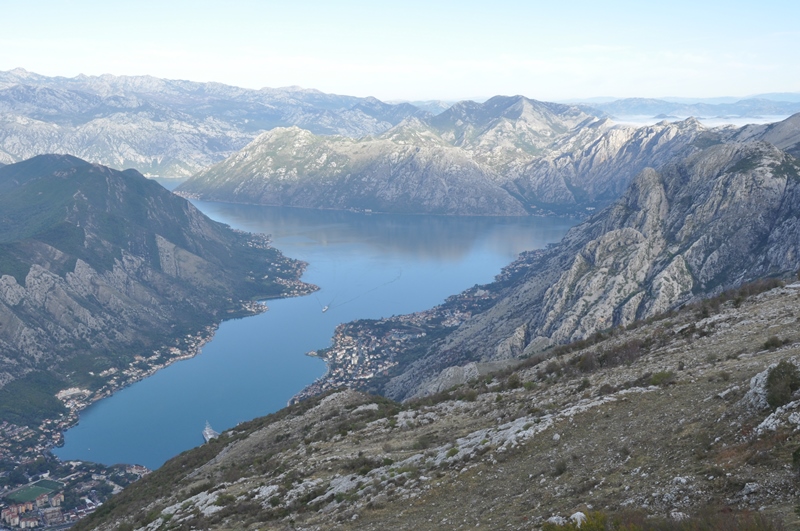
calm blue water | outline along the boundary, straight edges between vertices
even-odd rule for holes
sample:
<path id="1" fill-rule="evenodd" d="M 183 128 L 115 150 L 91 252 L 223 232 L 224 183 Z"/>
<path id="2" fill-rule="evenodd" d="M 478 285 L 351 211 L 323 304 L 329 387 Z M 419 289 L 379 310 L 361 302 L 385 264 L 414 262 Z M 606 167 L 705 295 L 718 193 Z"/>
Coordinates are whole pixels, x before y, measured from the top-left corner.
<path id="1" fill-rule="evenodd" d="M 269 301 L 270 310 L 262 315 L 222 323 L 215 337 L 197 357 L 177 363 L 82 411 L 80 423 L 65 434 L 65 445 L 53 452 L 63 460 L 76 459 L 112 464 L 133 462 L 155 469 L 171 457 L 202 442 L 201 432 L 207 419 L 218 432 L 282 408 L 295 393 L 325 373 L 325 363 L 304 353 L 328 346 L 336 324 L 359 318 L 376 318 L 422 310 L 442 302 L 448 296 L 475 284 L 488 282 L 522 250 L 538 248 L 559 240 L 574 221 L 555 218 L 452 218 L 428 216 L 364 215 L 350 213 L 195 202 L 207 215 L 241 229 L 272 234 L 274 245 L 288 256 L 305 260 L 310 264 L 303 279 L 321 287 L 320 291 L 307 297 Z M 331 308 L 325 313 L 320 310 L 325 304 Z"/>

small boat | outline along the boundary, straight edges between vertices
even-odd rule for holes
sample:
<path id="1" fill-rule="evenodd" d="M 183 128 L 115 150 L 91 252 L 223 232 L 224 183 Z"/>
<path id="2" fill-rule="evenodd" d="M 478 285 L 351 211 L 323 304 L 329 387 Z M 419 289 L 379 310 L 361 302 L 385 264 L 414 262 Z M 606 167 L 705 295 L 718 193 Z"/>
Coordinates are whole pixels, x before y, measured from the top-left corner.
<path id="1" fill-rule="evenodd" d="M 214 430 L 213 429 L 207 420 L 205 427 L 202 432 L 205 442 L 209 442 L 210 440 L 219 436 L 219 433 Z"/>
<path id="2" fill-rule="evenodd" d="M 323 307 L 322 310 L 323 313 L 327 312 L 329 308 L 330 307 L 326 305 L 326 306 Z"/>

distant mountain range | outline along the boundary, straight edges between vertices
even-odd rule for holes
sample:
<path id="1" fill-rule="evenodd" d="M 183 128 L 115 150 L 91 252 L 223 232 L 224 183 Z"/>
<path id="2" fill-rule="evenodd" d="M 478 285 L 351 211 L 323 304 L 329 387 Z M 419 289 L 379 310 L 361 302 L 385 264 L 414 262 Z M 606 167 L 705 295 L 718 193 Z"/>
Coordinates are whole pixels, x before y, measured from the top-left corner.
<path id="1" fill-rule="evenodd" d="M 354 138 L 380 135 L 409 117 L 440 124 L 456 113 L 447 111 L 455 105 L 464 113 L 476 107 L 491 113 L 491 107 L 473 102 L 454 103 L 440 100 L 388 103 L 376 99 L 328 94 L 298 87 L 246 89 L 221 84 L 160 79 L 150 76 L 79 76 L 72 78 L 43 76 L 22 69 L 0 72 L 0 163 L 18 162 L 39 154 L 56 153 L 70 154 L 118 169 L 133 167 L 147 175 L 170 177 L 188 177 L 236 153 L 262 133 L 276 128 L 296 126 L 318 135 L 336 135 Z M 672 101 L 631 99 L 614 101 L 593 101 L 579 111 L 597 117 L 631 115 L 688 117 L 788 115 L 800 111 L 800 97 L 796 94 L 767 94 L 738 102 L 722 101 L 723 105 L 705 103 L 693 105 Z M 522 151 L 528 152 L 524 138 L 520 138 Z M 504 171 L 502 164 L 491 171 Z"/>
<path id="2" fill-rule="evenodd" d="M 78 76 L 74 78 L 46 77 L 19 69 L 0 73 L 0 162 L 12 163 L 43 153 L 67 153 L 119 169 L 134 167 L 144 173 L 172 177 L 187 176 L 230 155 L 247 144 L 261 132 L 277 127 L 298 125 L 318 134 L 334 134 L 356 137 L 383 132 L 408 117 L 425 117 L 429 114 L 408 103 L 391 105 L 375 99 L 333 95 L 297 87 L 251 90 L 219 84 L 160 79 L 148 76 Z"/>
<path id="3" fill-rule="evenodd" d="M 495 97 L 483 104 L 463 102 L 428 120 L 408 119 L 381 135 L 356 140 L 338 137 L 321 137 L 296 129 L 277 129 L 262 135 L 238 154 L 200 173 L 181 185 L 177 191 L 208 199 L 246 203 L 277 204 L 317 208 L 351 208 L 395 212 L 417 212 L 470 215 L 525 215 L 530 206 L 503 187 L 513 175 L 522 173 L 526 164 L 561 138 L 574 136 L 583 126 L 598 119 L 574 107 L 538 102 L 519 97 Z"/>
<path id="4" fill-rule="evenodd" d="M 774 96 L 787 98 L 783 101 L 764 97 L 757 97 L 733 101 L 724 101 L 715 103 L 637 98 L 628 98 L 605 102 L 586 102 L 587 107 L 601 111 L 612 117 L 639 116 L 646 116 L 659 118 L 692 117 L 706 118 L 725 117 L 743 117 L 784 116 L 800 112 L 800 94 L 780 94 Z"/>
<path id="5" fill-rule="evenodd" d="M 735 129 L 709 129 L 694 119 L 643 127 L 621 126 L 579 107 L 534 101 L 521 96 L 509 97 L 497 96 L 483 103 L 460 102 L 444 112 L 426 119 L 409 118 L 381 135 L 357 139 L 315 135 L 299 129 L 276 129 L 264 134 L 235 155 L 195 175 L 176 190 L 180 193 L 209 200 L 316 208 L 469 215 L 584 214 L 612 202 L 622 194 L 636 174 L 646 167 L 660 167 L 678 157 L 685 157 L 706 146 L 731 140 L 737 133 Z"/>

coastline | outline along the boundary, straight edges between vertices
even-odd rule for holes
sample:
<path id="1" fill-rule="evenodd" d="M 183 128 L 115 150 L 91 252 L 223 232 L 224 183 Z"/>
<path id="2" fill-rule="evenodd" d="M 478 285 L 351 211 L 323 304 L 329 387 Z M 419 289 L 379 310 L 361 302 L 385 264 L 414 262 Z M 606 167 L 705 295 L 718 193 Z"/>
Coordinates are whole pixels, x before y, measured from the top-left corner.
<path id="1" fill-rule="evenodd" d="M 153 355 L 147 358 L 138 355 L 124 371 L 113 370 L 105 375 L 109 377 L 105 385 L 94 391 L 77 388 L 69 388 L 58 392 L 57 397 L 65 406 L 68 412 L 62 419 L 45 421 L 39 428 L 49 441 L 40 451 L 48 451 L 63 444 L 65 432 L 80 423 L 80 412 L 97 402 L 140 381 L 177 362 L 193 358 L 202 352 L 203 347 L 213 339 L 220 325 L 224 320 L 203 327 L 194 334 L 175 339 L 172 343 L 163 345 L 153 351 Z M 269 311 L 268 306 L 262 302 L 244 301 L 242 307 L 235 318 L 254 316 Z M 135 366 L 146 362 L 145 368 Z"/>
<path id="2" fill-rule="evenodd" d="M 274 296 L 262 296 L 255 300 L 240 300 L 237 307 L 229 308 L 222 319 L 201 327 L 193 333 L 169 338 L 159 347 L 150 351 L 149 356 L 143 352 L 135 356 L 125 368 L 110 368 L 97 375 L 106 380 L 96 389 L 74 387 L 63 389 L 56 393 L 56 397 L 66 408 L 66 413 L 62 417 L 46 419 L 38 426 L 39 435 L 37 444 L 16 447 L 16 461 L 48 453 L 52 454 L 52 449 L 64 445 L 64 433 L 80 422 L 80 412 L 102 399 L 110 397 L 116 392 L 144 379 L 177 362 L 197 356 L 205 345 L 212 340 L 221 323 L 228 320 L 254 316 L 270 310 L 265 301 L 306 295 L 318 290 L 318 286 L 302 281 L 301 278 L 308 264 L 303 261 L 291 259 L 295 275 L 293 279 L 276 278 L 272 280 L 282 287 L 281 293 Z M 270 247 L 269 237 L 262 235 L 264 239 L 257 242 L 257 246 Z"/>

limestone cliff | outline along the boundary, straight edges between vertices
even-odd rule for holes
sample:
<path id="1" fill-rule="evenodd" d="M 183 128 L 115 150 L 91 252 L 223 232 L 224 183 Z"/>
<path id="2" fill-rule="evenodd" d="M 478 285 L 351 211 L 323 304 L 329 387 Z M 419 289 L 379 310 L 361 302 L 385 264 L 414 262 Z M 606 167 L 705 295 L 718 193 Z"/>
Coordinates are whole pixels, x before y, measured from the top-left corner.
<path id="1" fill-rule="evenodd" d="M 647 169 L 639 174 L 623 197 L 615 204 L 570 231 L 558 246 L 523 260 L 516 281 L 495 287 L 501 292 L 493 306 L 467 320 L 404 371 L 386 384 L 385 393 L 399 399 L 423 392 L 429 383 L 434 385 L 439 372 L 454 364 L 530 355 L 553 344 L 582 339 L 596 332 L 654 316 L 697 298 L 710 295 L 760 277 L 794 275 L 800 266 L 800 165 L 795 158 L 765 142 L 715 145 L 658 171 Z"/>

